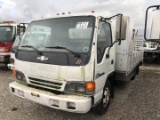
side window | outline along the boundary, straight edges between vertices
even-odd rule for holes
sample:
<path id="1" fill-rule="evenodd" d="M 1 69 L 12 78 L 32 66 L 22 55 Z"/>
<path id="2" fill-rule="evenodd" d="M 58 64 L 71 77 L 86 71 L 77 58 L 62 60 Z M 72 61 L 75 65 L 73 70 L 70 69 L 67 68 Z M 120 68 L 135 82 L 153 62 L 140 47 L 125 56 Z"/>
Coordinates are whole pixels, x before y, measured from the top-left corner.
<path id="1" fill-rule="evenodd" d="M 109 23 L 101 22 L 99 24 L 99 28 L 97 40 L 97 62 L 100 63 L 104 55 L 105 50 L 106 48 L 111 46 L 112 42 L 111 31 L 110 24 Z"/>

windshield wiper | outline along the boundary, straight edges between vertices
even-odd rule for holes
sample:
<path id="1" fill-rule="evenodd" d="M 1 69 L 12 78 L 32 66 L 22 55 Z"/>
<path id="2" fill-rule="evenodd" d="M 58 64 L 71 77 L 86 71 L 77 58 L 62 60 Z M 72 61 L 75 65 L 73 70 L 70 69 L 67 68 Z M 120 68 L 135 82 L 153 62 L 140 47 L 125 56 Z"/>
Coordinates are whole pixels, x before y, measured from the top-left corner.
<path id="1" fill-rule="evenodd" d="M 45 48 L 56 49 L 64 49 L 68 51 L 74 55 L 76 56 L 74 57 L 80 58 L 82 56 L 78 53 L 76 53 L 69 49 L 65 47 L 57 46 L 49 46 L 51 47 L 47 47 Z"/>
<path id="2" fill-rule="evenodd" d="M 39 54 L 37 55 L 42 55 L 42 52 L 38 50 L 38 49 L 33 46 L 29 45 L 25 45 L 23 46 L 19 46 L 21 47 L 32 48 Z"/>

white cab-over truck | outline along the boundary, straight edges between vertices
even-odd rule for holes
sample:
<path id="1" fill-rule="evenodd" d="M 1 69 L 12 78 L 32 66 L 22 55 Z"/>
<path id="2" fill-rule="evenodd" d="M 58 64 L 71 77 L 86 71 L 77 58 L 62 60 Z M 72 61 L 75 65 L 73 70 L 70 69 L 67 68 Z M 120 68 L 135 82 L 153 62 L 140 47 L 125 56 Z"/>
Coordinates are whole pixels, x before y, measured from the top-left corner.
<path id="1" fill-rule="evenodd" d="M 55 17 L 56 18 L 44 19 L 38 20 L 31 22 L 21 39 L 17 50 L 15 50 L 15 64 L 14 73 L 16 77 L 15 82 L 9 84 L 10 92 L 15 95 L 41 104 L 53 108 L 70 112 L 83 113 L 87 113 L 92 108 L 99 114 L 104 114 L 107 110 L 111 99 L 114 95 L 114 89 L 113 84 L 115 80 L 128 81 L 135 78 L 139 71 L 139 66 L 141 65 L 143 58 L 143 41 L 136 38 L 137 32 L 129 18 L 120 14 L 107 18 L 93 14 L 73 15 L 69 14 Z"/>

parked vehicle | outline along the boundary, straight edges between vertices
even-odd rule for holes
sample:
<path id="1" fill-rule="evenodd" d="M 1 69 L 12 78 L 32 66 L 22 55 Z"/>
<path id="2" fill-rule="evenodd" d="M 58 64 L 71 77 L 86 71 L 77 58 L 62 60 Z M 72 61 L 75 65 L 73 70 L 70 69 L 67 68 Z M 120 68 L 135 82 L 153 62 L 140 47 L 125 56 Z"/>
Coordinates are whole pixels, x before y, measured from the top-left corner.
<path id="1" fill-rule="evenodd" d="M 145 51 L 152 50 L 156 50 L 159 45 L 157 43 L 149 42 L 144 42 L 143 47 Z"/>
<path id="2" fill-rule="evenodd" d="M 22 37 L 22 33 L 21 35 L 17 35 L 17 36 L 12 46 L 10 54 L 10 63 L 8 64 L 8 68 L 12 70 L 14 70 L 14 66 L 15 54 L 15 48 L 16 50 L 18 46 L 21 38 Z"/>
<path id="3" fill-rule="evenodd" d="M 109 18 L 98 16 L 94 14 L 72 15 L 58 16 L 54 18 L 38 20 L 31 22 L 26 31 L 21 39 L 17 50 L 15 50 L 15 68 L 13 71 L 16 77 L 16 82 L 10 83 L 9 88 L 11 93 L 18 96 L 53 108 L 70 112 L 83 113 L 87 113 L 92 107 L 97 114 L 104 114 L 107 110 L 109 106 L 111 98 L 114 96 L 114 89 L 113 84 L 115 80 L 128 81 L 135 78 L 139 71 L 139 67 L 142 63 L 143 57 L 143 41 L 137 39 L 137 31 L 134 27 L 129 17 L 119 14 Z"/>
<path id="4" fill-rule="evenodd" d="M 28 23 L 19 23 L 21 24 L 17 25 L 17 33 L 16 38 L 12 46 L 10 53 L 10 63 L 8 64 L 8 68 L 12 70 L 14 69 L 14 63 L 15 55 L 15 51 L 17 48 L 19 44 L 20 40 L 28 25 Z"/>
<path id="5" fill-rule="evenodd" d="M 1 22 L 0 23 L 0 63 L 8 64 L 10 61 L 10 55 L 11 49 L 16 37 L 17 33 L 20 32 L 22 27 L 15 22 L 13 21 L 3 21 Z M 23 30 L 25 30 L 24 27 Z"/>
<path id="6" fill-rule="evenodd" d="M 146 16 L 145 27 L 144 36 L 145 40 L 149 41 L 146 45 L 150 43 L 150 47 L 151 47 L 153 48 L 145 49 L 144 52 L 144 59 L 147 59 L 148 60 L 160 62 L 160 26 L 159 22 L 160 18 L 160 5 L 156 5 L 148 7 L 147 11 L 146 12 Z"/>
<path id="7" fill-rule="evenodd" d="M 16 28 L 17 24 L 15 22 L 11 21 L 2 21 L 4 22 L 0 22 L 0 63 L 3 63 L 8 64 L 10 60 L 10 52 L 11 48 L 16 36 Z"/>
<path id="8" fill-rule="evenodd" d="M 160 47 L 158 43 L 156 42 L 146 42 L 143 44 L 144 52 L 144 60 L 151 61 L 156 61 L 160 60 Z"/>

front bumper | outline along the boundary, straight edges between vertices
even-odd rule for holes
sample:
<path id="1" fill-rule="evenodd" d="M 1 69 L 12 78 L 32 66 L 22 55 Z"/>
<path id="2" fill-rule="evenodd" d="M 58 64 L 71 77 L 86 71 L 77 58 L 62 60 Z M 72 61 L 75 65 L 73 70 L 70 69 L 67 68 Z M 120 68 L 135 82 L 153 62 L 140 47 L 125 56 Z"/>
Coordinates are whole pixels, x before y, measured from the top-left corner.
<path id="1" fill-rule="evenodd" d="M 92 102 L 90 97 L 77 96 L 73 95 L 57 95 L 53 93 L 37 89 L 33 88 L 20 84 L 16 82 L 12 82 L 14 83 L 10 83 L 9 86 L 10 92 L 15 95 L 38 103 L 49 107 L 66 111 L 70 112 L 81 113 L 87 113 L 91 108 L 91 104 Z"/>

